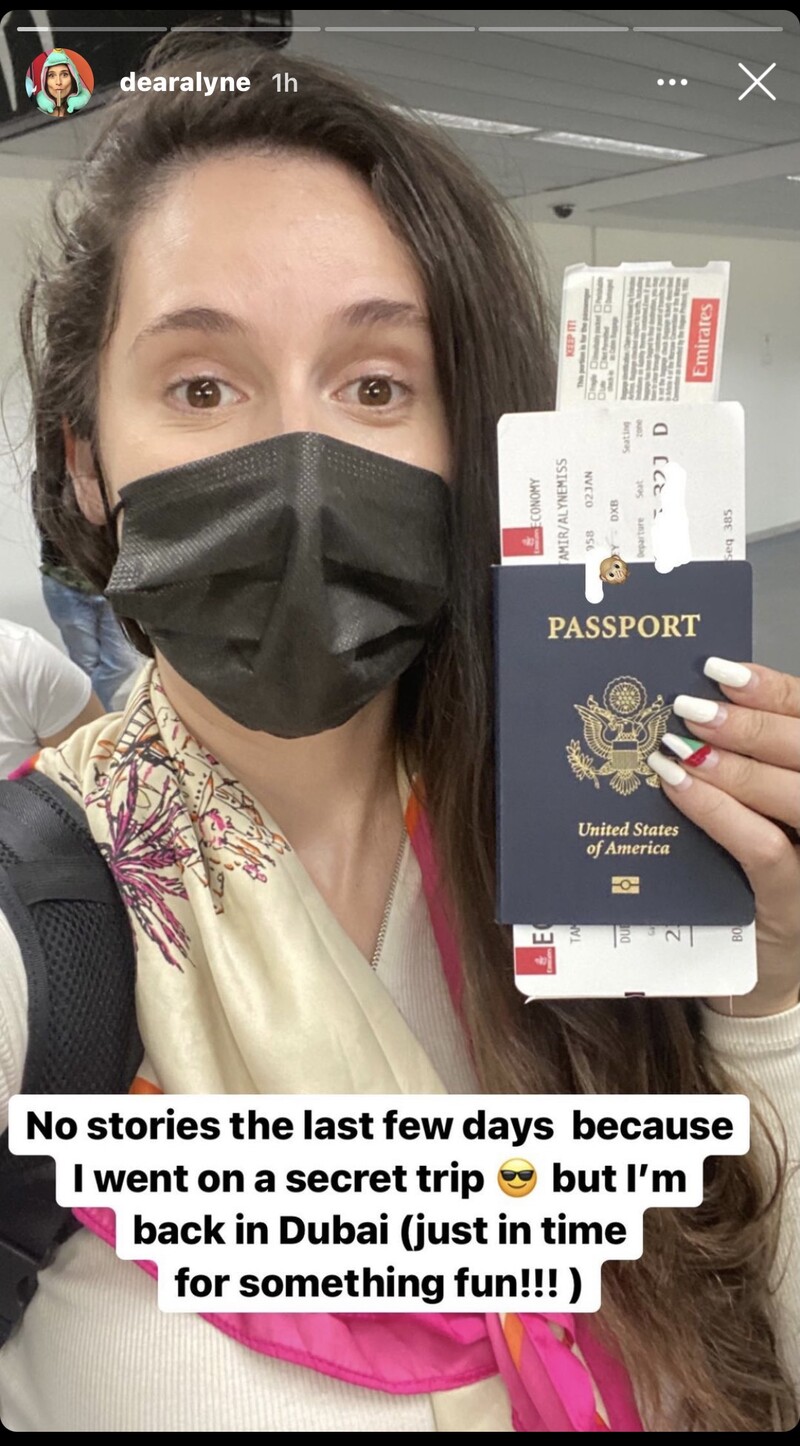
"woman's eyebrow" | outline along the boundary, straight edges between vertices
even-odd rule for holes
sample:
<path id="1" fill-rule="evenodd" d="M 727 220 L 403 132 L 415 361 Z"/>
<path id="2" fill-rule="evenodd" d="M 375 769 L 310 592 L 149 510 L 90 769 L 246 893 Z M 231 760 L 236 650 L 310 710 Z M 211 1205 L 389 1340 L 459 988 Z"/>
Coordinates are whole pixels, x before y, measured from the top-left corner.
<path id="1" fill-rule="evenodd" d="M 336 311 L 331 320 L 350 327 L 357 327 L 388 323 L 428 328 L 428 319 L 425 313 L 413 303 L 379 297 L 374 297 L 354 302 Z"/>
<path id="2" fill-rule="evenodd" d="M 132 345 L 132 351 L 144 340 L 156 335 L 173 331 L 201 331 L 216 335 L 246 335 L 249 329 L 244 321 L 232 314 L 215 308 L 196 306 L 161 314 L 139 332 Z M 354 302 L 336 311 L 331 319 L 350 328 L 357 328 L 387 323 L 428 329 L 428 317 L 415 303 L 380 297 L 373 297 Z"/>
<path id="3" fill-rule="evenodd" d="M 139 332 L 132 345 L 131 350 L 135 349 L 142 341 L 152 336 L 171 331 L 202 331 L 216 335 L 236 334 L 245 335 L 250 330 L 244 321 L 230 313 L 213 308 L 197 306 L 182 309 L 160 315 Z"/>

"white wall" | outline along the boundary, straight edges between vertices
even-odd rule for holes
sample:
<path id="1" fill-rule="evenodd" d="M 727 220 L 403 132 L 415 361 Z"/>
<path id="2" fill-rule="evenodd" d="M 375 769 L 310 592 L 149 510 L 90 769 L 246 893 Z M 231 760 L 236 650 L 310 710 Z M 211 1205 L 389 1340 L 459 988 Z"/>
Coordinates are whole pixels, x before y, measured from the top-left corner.
<path id="1" fill-rule="evenodd" d="M 796 422 L 800 406 L 800 243 L 724 236 L 706 236 L 538 223 L 532 227 L 555 297 L 559 293 L 564 266 L 580 260 L 611 265 L 623 260 L 647 259 L 702 264 L 713 258 L 731 260 L 731 287 L 721 391 L 723 399 L 740 399 L 746 408 L 748 445 L 748 532 L 750 536 L 800 525 L 800 479 L 798 475 Z M 31 450 L 22 441 L 28 424 L 20 376 L 16 315 L 37 228 L 49 188 L 44 181 L 0 178 L 0 364 L 4 425 L 15 446 L 13 452 L 6 441 L 0 450 L 0 615 L 36 627 L 55 642 L 59 640 L 41 601 L 36 542 L 26 497 Z"/>
<path id="2" fill-rule="evenodd" d="M 4 178 L 0 180 L 0 379 L 3 429 L 0 438 L 0 616 L 37 628 L 46 637 L 60 645 L 60 637 L 49 618 L 42 601 L 38 570 L 38 548 L 28 502 L 28 487 L 32 449 L 27 437 L 29 422 L 25 394 L 21 379 L 21 362 L 18 340 L 17 314 L 25 281 L 30 269 L 34 235 L 43 213 L 50 186 L 46 182 Z"/>
<path id="3" fill-rule="evenodd" d="M 800 525 L 800 471 L 796 422 L 800 408 L 800 242 L 615 229 L 532 223 L 531 228 L 557 295 L 564 266 L 580 261 L 609 266 L 623 261 L 668 260 L 677 264 L 700 265 L 719 259 L 731 261 L 730 289 L 720 393 L 721 400 L 739 400 L 745 408 L 747 444 L 747 525 L 748 537 Z"/>

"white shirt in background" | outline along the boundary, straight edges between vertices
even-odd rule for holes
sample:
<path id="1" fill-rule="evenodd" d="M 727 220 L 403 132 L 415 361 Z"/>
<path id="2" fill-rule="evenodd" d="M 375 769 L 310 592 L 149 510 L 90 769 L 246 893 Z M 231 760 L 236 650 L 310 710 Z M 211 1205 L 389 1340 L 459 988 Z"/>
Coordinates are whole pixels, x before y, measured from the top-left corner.
<path id="1" fill-rule="evenodd" d="M 40 740 L 58 734 L 83 712 L 91 696 L 91 681 L 70 659 L 31 628 L 0 619 L 0 778 L 4 778 L 39 750 Z"/>

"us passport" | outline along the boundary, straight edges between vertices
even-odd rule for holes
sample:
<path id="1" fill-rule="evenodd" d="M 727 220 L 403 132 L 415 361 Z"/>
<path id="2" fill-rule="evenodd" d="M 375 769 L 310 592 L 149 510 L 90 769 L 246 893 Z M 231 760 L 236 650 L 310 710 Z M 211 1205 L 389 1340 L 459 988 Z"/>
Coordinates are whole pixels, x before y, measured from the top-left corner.
<path id="1" fill-rule="evenodd" d="M 586 602 L 583 564 L 494 567 L 498 844 L 498 921 L 509 924 L 637 924 L 744 925 L 754 920 L 753 894 L 742 870 L 732 857 L 670 803 L 646 761 L 667 730 L 688 735 L 689 727 L 672 713 L 672 703 L 681 692 L 721 700 L 723 695 L 702 671 L 709 655 L 741 660 L 752 656 L 752 581 L 750 564 L 738 561 L 692 562 L 663 575 L 651 563 L 631 564 L 626 583 L 607 587 L 599 605 Z"/>

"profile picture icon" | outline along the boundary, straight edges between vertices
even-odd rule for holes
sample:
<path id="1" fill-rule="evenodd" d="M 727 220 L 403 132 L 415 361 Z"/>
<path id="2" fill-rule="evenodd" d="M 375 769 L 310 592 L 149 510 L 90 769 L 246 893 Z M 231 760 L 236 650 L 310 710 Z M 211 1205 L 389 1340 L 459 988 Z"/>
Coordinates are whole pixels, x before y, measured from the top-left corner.
<path id="1" fill-rule="evenodd" d="M 74 50 L 54 49 L 49 52 L 41 52 L 30 65 L 26 73 L 26 90 L 29 97 L 44 114 L 54 119 L 66 118 L 83 109 L 89 103 L 94 87 L 94 78 L 92 70 L 87 61 Z"/>

